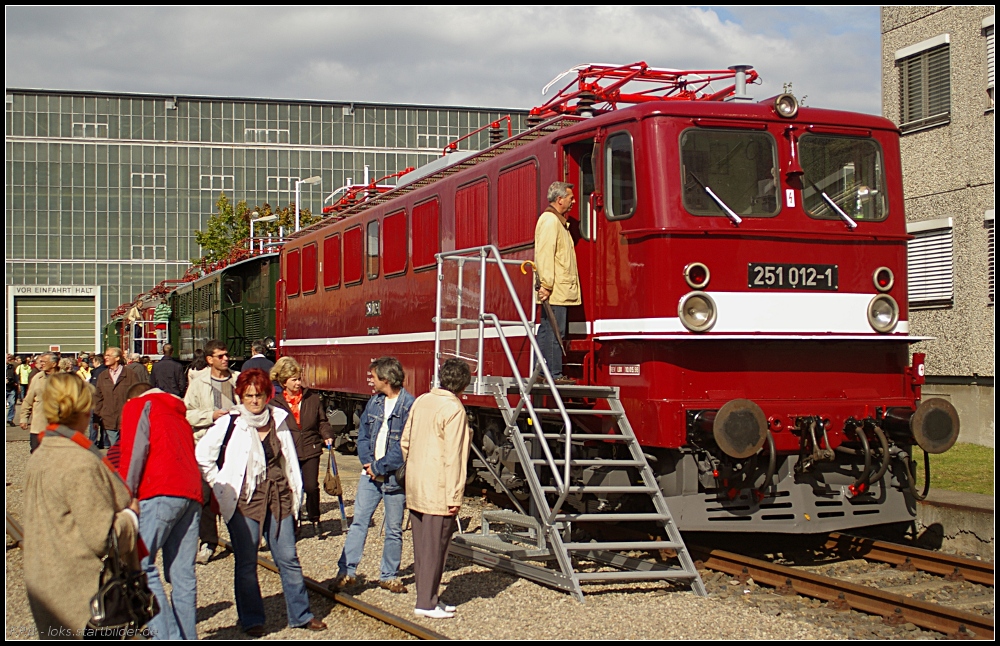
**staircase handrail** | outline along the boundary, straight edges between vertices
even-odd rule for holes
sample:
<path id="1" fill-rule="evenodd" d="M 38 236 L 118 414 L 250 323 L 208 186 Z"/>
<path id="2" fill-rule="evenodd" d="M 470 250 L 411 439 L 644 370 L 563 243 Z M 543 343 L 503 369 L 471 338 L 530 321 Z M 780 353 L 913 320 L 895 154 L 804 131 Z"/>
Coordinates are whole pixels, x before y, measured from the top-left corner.
<path id="1" fill-rule="evenodd" d="M 467 260 L 479 255 L 480 271 L 480 296 L 478 346 L 478 358 L 482 356 L 485 323 L 493 323 L 519 389 L 519 393 L 532 422 L 533 430 L 543 450 L 545 459 L 554 477 L 559 495 L 557 503 L 552 506 L 547 521 L 550 525 L 569 494 L 571 442 L 571 425 L 567 411 L 535 337 L 533 326 L 526 315 L 505 265 L 510 264 L 520 265 L 520 261 L 503 259 L 496 245 L 486 245 L 436 254 L 438 271 L 435 325 L 435 355 L 434 386 L 438 385 L 438 360 L 441 355 L 440 338 L 441 334 L 443 269 L 445 261 L 453 260 L 459 264 L 459 286 L 462 278 L 461 268 Z M 563 474 L 559 471 L 545 438 L 541 423 L 530 401 L 530 391 L 535 384 L 528 383 L 521 377 L 516 361 L 503 333 L 501 322 L 495 314 L 485 312 L 485 274 L 487 264 L 495 264 L 499 270 L 534 353 L 540 359 L 538 363 L 564 424 L 565 440 Z M 460 344 L 461 334 L 461 323 L 456 328 L 457 348 Z M 459 301 L 457 318 L 461 318 L 461 290 L 459 290 Z M 482 360 L 478 367 L 478 378 L 482 379 Z"/>

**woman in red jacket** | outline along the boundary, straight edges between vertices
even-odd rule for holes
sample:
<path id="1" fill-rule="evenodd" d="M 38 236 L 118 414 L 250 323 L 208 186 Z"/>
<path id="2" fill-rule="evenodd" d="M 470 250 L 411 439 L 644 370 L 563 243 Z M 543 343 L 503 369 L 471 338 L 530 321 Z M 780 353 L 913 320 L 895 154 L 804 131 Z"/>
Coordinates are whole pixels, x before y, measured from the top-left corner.
<path id="1" fill-rule="evenodd" d="M 287 356 L 279 359 L 270 372 L 271 379 L 282 387 L 282 392 L 272 399 L 272 404 L 283 408 L 291 414 L 288 424 L 296 445 L 306 499 L 306 520 L 312 523 L 317 533 L 320 516 L 319 464 L 323 445 L 331 446 L 334 435 L 333 430 L 329 423 L 319 394 L 303 386 L 301 379 L 302 367 L 292 358 Z"/>

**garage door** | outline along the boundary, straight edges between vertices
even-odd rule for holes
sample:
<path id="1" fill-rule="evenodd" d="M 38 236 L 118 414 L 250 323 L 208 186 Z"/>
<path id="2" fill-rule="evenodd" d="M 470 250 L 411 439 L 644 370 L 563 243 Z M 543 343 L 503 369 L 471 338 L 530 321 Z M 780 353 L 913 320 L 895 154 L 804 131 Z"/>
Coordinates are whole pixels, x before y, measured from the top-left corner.
<path id="1" fill-rule="evenodd" d="M 63 353 L 93 352 L 95 348 L 95 329 L 97 312 L 94 297 L 19 297 L 15 299 L 15 353 L 34 353 L 48 351 L 52 345 L 58 345 Z"/>

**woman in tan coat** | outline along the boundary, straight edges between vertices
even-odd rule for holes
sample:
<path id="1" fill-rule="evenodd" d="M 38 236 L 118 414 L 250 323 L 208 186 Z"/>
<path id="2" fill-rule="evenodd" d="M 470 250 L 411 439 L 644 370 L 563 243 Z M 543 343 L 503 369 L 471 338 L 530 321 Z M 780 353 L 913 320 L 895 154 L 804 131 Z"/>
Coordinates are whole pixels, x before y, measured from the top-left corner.
<path id="1" fill-rule="evenodd" d="M 108 554 L 110 530 L 117 532 L 119 548 L 133 560 L 139 521 L 129 507 L 131 496 L 121 479 L 107 467 L 97 455 L 63 435 L 84 434 L 88 429 L 93 403 L 93 387 L 72 374 L 59 373 L 49 376 L 43 396 L 43 411 L 50 424 L 41 443 L 28 462 L 24 506 L 24 577 L 31 610 L 41 639 L 81 638 L 90 615 L 89 602 L 98 590 L 103 558 Z"/>
<path id="2" fill-rule="evenodd" d="M 449 618 L 454 616 L 455 607 L 439 603 L 438 591 L 455 522 L 462 503 L 471 436 L 464 406 L 458 396 L 470 383 L 471 375 L 467 364 L 460 359 L 448 359 L 439 370 L 440 388 L 435 388 L 416 399 L 410 410 L 400 443 L 406 465 L 406 501 L 412 524 L 414 552 L 414 572 L 417 590 L 416 615 L 431 618 Z"/>

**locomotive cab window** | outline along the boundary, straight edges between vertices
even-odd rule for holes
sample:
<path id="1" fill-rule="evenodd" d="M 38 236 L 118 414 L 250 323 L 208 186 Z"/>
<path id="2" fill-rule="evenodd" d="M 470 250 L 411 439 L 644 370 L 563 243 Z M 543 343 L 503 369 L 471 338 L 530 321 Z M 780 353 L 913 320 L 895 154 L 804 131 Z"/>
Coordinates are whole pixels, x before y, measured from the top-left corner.
<path id="1" fill-rule="evenodd" d="M 774 217 L 779 211 L 776 153 L 775 142 L 770 134 L 744 131 L 690 129 L 681 134 L 681 158 L 684 207 L 694 215 L 726 217 L 726 208 L 741 216 L 756 217 Z"/>
<path id="2" fill-rule="evenodd" d="M 841 219 L 838 209 L 856 221 L 881 221 L 887 217 L 884 170 L 880 147 L 873 139 L 858 137 L 814 135 L 810 134 L 800 137 L 798 144 L 799 157 L 803 172 L 803 204 L 808 216 L 818 219 Z"/>
<path id="3" fill-rule="evenodd" d="M 624 219 L 629 217 L 635 212 L 636 196 L 636 191 L 632 141 L 630 134 L 626 132 L 621 132 L 610 136 L 605 146 L 606 189 L 607 195 L 606 215 L 608 219 Z"/>
<path id="4" fill-rule="evenodd" d="M 228 276 L 224 279 L 223 288 L 226 302 L 230 304 L 236 304 L 241 301 L 242 281 L 239 276 Z"/>
<path id="5" fill-rule="evenodd" d="M 366 271 L 368 279 L 373 279 L 379 277 L 379 224 L 377 220 L 373 220 L 367 224 L 366 247 Z"/>

